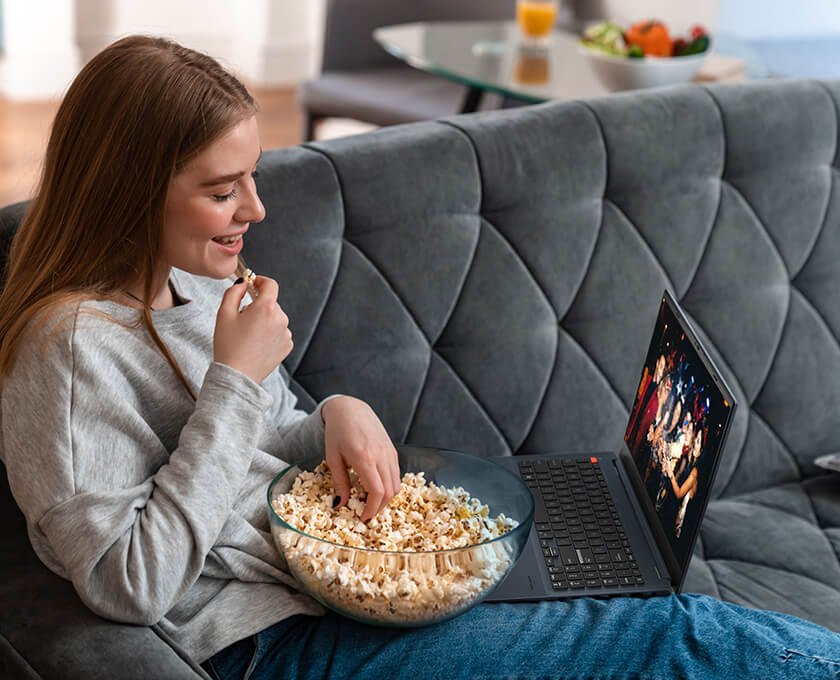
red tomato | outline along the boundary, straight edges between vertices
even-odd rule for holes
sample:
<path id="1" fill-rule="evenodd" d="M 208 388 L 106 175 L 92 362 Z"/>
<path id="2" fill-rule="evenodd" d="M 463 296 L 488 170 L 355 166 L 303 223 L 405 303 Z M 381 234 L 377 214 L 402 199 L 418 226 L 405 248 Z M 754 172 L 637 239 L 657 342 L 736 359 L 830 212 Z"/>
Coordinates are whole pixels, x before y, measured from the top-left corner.
<path id="1" fill-rule="evenodd" d="M 707 31 L 703 26 L 698 24 L 693 26 L 690 31 L 690 35 L 692 40 L 694 40 L 702 36 L 707 35 Z"/>

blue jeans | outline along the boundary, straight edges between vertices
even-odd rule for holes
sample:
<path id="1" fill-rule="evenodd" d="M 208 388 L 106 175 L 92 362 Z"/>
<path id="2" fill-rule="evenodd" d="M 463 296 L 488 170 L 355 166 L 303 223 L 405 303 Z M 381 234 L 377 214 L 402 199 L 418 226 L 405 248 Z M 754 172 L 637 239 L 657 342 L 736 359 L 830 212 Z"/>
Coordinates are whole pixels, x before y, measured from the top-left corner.
<path id="1" fill-rule="evenodd" d="M 516 679 L 635 678 L 670 680 L 674 678 L 840 678 L 840 635 L 812 623 L 785 614 L 749 609 L 698 594 L 652 598 L 581 599 L 562 602 L 483 604 L 450 621 L 423 628 L 393 629 L 364 625 L 329 612 L 325 617 L 294 616 L 221 651 L 203 665 L 217 679 L 278 680 L 284 678 L 377 678 Z"/>

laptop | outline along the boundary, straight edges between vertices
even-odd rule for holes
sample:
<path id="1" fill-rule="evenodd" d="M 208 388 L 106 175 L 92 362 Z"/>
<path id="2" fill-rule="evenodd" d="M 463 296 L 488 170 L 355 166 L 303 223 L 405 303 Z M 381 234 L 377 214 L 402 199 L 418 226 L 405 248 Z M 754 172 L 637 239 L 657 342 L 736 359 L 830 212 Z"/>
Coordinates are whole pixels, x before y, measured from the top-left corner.
<path id="1" fill-rule="evenodd" d="M 735 409 L 735 399 L 670 292 L 664 292 L 620 451 L 566 455 L 554 454 L 498 457 L 495 461 L 520 475 L 535 497 L 534 523 L 522 555 L 506 578 L 485 601 L 527 601 L 584 597 L 645 596 L 680 593 Z"/>

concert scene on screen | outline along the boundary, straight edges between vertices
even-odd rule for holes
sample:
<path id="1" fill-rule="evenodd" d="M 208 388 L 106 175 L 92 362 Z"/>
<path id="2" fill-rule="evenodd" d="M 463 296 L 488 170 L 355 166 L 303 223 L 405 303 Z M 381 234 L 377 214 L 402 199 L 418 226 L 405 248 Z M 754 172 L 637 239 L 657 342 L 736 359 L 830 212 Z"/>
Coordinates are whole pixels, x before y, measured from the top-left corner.
<path id="1" fill-rule="evenodd" d="M 647 492 L 678 560 L 683 563 L 710 486 L 709 481 L 723 429 L 729 415 L 730 408 L 663 297 L 655 330 L 644 366 L 625 436 L 625 441 L 633 457 Z"/>

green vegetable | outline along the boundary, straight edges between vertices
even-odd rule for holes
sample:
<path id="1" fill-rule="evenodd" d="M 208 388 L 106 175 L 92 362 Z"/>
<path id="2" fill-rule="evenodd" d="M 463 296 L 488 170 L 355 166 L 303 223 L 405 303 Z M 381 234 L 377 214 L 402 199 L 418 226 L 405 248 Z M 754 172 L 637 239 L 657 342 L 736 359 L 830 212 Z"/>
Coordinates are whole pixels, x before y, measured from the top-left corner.
<path id="1" fill-rule="evenodd" d="M 631 58 L 643 58 L 644 54 L 642 49 L 640 45 L 634 44 L 629 47 L 628 55 L 627 56 Z"/>
<path id="2" fill-rule="evenodd" d="M 680 55 L 681 56 L 686 56 L 705 52 L 709 46 L 709 38 L 705 35 L 701 35 L 686 45 Z"/>
<path id="3" fill-rule="evenodd" d="M 607 54 L 618 56 L 628 56 L 628 50 L 621 27 L 612 22 L 604 22 L 588 28 L 584 33 L 580 43 L 590 48 L 599 50 Z"/>

